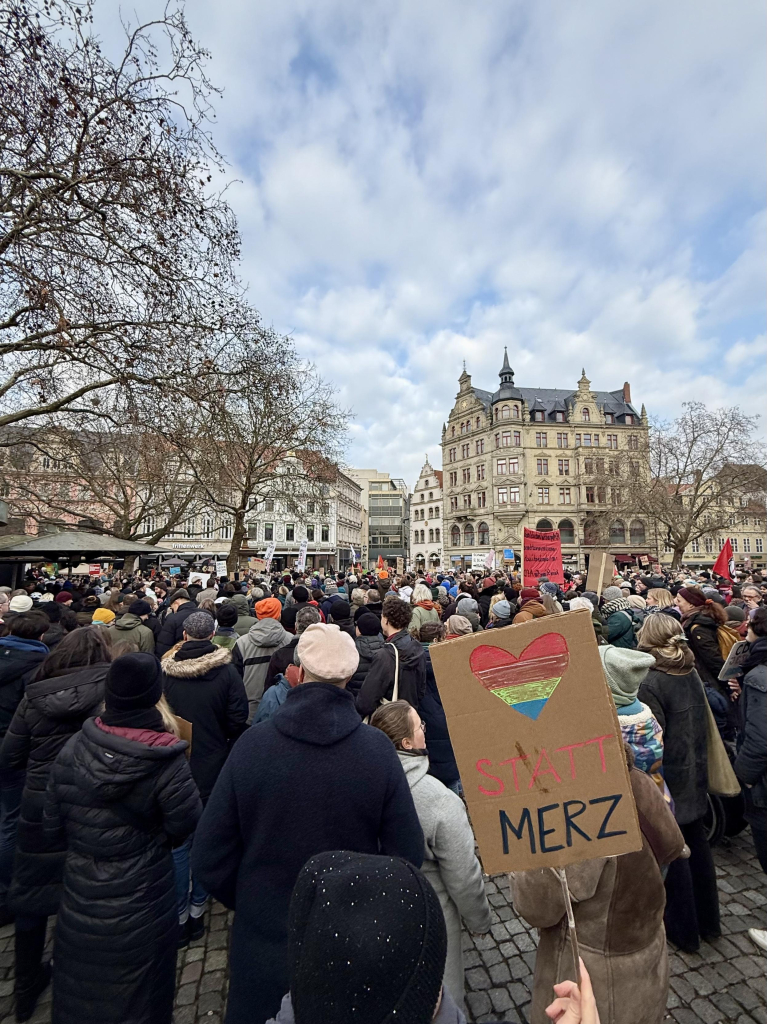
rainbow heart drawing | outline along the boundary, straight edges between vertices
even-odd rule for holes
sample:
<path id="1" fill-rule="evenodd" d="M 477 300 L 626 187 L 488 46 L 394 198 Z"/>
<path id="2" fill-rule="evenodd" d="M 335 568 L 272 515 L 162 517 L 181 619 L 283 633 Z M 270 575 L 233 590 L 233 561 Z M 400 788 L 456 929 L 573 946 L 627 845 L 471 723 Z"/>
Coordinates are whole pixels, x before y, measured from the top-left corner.
<path id="1" fill-rule="evenodd" d="M 501 648 L 484 645 L 477 647 L 472 653 L 470 659 L 471 671 L 484 687 L 516 711 L 533 720 L 537 719 L 558 685 L 569 663 L 569 652 L 565 638 L 559 633 L 548 633 L 532 641 L 517 657 Z"/>

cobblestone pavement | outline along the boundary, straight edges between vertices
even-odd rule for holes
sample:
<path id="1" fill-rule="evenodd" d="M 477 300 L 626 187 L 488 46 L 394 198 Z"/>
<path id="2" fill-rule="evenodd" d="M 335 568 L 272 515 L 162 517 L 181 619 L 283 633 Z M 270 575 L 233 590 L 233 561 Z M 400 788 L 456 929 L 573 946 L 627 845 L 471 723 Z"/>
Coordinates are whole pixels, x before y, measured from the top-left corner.
<path id="1" fill-rule="evenodd" d="M 767 880 L 754 856 L 749 832 L 715 850 L 722 914 L 722 939 L 702 946 L 699 954 L 682 954 L 670 947 L 671 986 L 666 1020 L 672 1024 L 714 1024 L 723 1020 L 735 1024 L 767 1024 L 767 954 L 760 953 L 745 933 L 749 927 L 767 927 Z M 537 934 L 518 919 L 511 904 L 505 875 L 486 880 L 488 896 L 493 909 L 492 933 L 474 938 L 464 935 L 467 988 L 467 1002 L 471 1020 L 478 1022 L 504 1021 L 525 1024 L 529 1010 Z M 228 941 L 232 915 L 215 903 L 208 913 L 208 926 L 204 938 L 179 954 L 174 1024 L 221 1024 L 226 1001 Z M 0 929 L 0 1024 L 13 1024 L 13 928 Z M 31 1024 L 49 1024 L 51 991 L 46 991 Z"/>

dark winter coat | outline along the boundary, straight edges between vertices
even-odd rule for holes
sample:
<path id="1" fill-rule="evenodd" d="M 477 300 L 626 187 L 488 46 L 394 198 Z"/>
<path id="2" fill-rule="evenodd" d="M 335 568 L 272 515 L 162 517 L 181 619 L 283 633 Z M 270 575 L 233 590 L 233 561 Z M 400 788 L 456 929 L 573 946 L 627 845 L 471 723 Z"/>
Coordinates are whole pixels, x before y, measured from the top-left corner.
<path id="1" fill-rule="evenodd" d="M 616 647 L 631 648 L 636 648 L 636 643 L 633 618 L 630 609 L 614 611 L 607 618 L 605 622 L 605 630 L 608 643 Z"/>
<path id="2" fill-rule="evenodd" d="M 651 670 L 641 685 L 638 694 L 639 700 L 648 706 L 663 730 L 663 775 L 674 801 L 675 816 L 678 824 L 688 824 L 703 817 L 706 813 L 708 780 L 707 749 L 707 698 L 700 678 L 694 668 L 683 674 L 676 674 L 656 668 Z"/>
<path id="3" fill-rule="evenodd" d="M 486 628 L 488 623 L 489 617 L 490 606 L 492 598 L 498 591 L 497 585 L 482 590 L 478 599 L 478 603 L 480 620 L 481 625 Z"/>
<path id="4" fill-rule="evenodd" d="M 0 638 L 0 740 L 4 737 L 24 693 L 25 684 L 32 675 L 39 664 L 49 652 L 48 646 L 40 641 L 12 636 Z"/>
<path id="5" fill-rule="evenodd" d="M 103 701 L 105 679 L 109 664 L 99 664 L 72 670 L 67 674 L 29 684 L 0 748 L 0 763 L 4 770 L 27 770 L 18 824 L 16 853 L 8 903 L 15 912 L 47 916 L 57 913 L 65 851 L 63 846 L 49 847 L 44 841 L 42 824 L 44 796 L 52 765 L 69 739 L 80 730 L 84 721 L 95 713 Z"/>
<path id="6" fill-rule="evenodd" d="M 185 754 L 186 742 L 147 730 L 121 730 L 121 734 L 105 732 L 90 718 L 80 733 L 69 741 L 53 767 L 45 801 L 45 833 L 50 846 L 67 848 L 63 890 L 55 931 L 53 993 L 53 1019 L 59 1024 L 169 1024 L 174 997 L 178 917 L 174 866 L 169 846 L 182 843 L 195 828 L 202 808 Z M 149 745 L 156 740 L 170 745 Z M 138 742 L 138 735 L 151 742 Z"/>
<path id="7" fill-rule="evenodd" d="M 155 652 L 158 657 L 162 658 L 170 649 L 183 640 L 184 622 L 189 615 L 199 610 L 198 605 L 192 601 L 188 601 L 181 604 L 175 612 L 167 614 L 163 623 L 161 631 L 155 647 Z"/>
<path id="8" fill-rule="evenodd" d="M 743 678 L 740 705 L 741 727 L 738 752 L 733 768 L 740 781 L 751 788 L 747 790 L 748 804 L 763 817 L 767 808 L 767 663 L 761 663 L 750 669 Z M 767 640 L 762 639 L 757 643 L 763 643 L 767 658 Z"/>
<path id="9" fill-rule="evenodd" d="M 289 666 L 294 663 L 294 659 L 295 649 L 298 643 L 299 637 L 295 636 L 283 647 L 277 649 L 271 657 L 268 666 L 264 686 L 264 691 L 277 682 L 277 676 L 284 674 Z"/>
<path id="10" fill-rule="evenodd" d="M 301 867 L 316 853 L 337 849 L 405 857 L 420 868 L 423 857 L 423 837 L 406 779 L 393 745 L 384 734 L 361 723 L 351 695 L 345 689 L 324 683 L 306 683 L 292 689 L 283 705 L 270 720 L 253 726 L 240 738 L 221 772 L 196 833 L 191 862 L 195 876 L 214 897 L 236 911 L 230 944 L 230 985 L 226 1024 L 259 1024 L 275 1014 L 289 985 L 287 923 L 290 895 Z"/>
<path id="11" fill-rule="evenodd" d="M 355 624 L 361 615 L 367 613 L 375 615 L 380 621 L 382 616 L 382 604 L 380 600 L 377 600 L 371 603 L 367 603 L 355 609 L 353 613 Z"/>
<path id="12" fill-rule="evenodd" d="M 363 636 L 355 637 L 355 643 L 359 656 L 359 662 L 358 667 L 348 684 L 347 688 L 352 694 L 356 698 L 369 671 L 375 655 L 384 647 L 384 636 L 380 633 L 374 636 Z"/>
<path id="13" fill-rule="evenodd" d="M 702 611 L 695 611 L 683 619 L 682 624 L 695 658 L 696 668 L 704 684 L 712 685 L 721 691 L 726 690 L 726 684 L 719 681 L 718 676 L 725 663 L 720 652 L 717 635 L 718 624 L 709 615 Z"/>
<path id="14" fill-rule="evenodd" d="M 418 710 L 426 726 L 426 743 L 429 760 L 429 773 L 447 786 L 451 786 L 460 779 L 447 726 L 445 714 L 436 681 L 431 661 L 429 648 L 425 647 L 426 688 Z"/>
<path id="15" fill-rule="evenodd" d="M 190 768 L 204 803 L 207 799 L 234 742 L 246 728 L 249 708 L 242 678 L 232 664 L 232 650 L 214 645 L 208 640 L 190 640 L 175 647 L 161 660 L 164 677 L 164 691 L 173 713 L 192 723 Z"/>
<path id="16" fill-rule="evenodd" d="M 357 709 L 362 717 L 372 714 L 383 698 L 392 699 L 396 665 L 394 652 L 391 647 L 396 645 L 399 655 L 399 675 L 398 698 L 408 701 L 417 710 L 426 688 L 426 656 L 421 643 L 413 638 L 405 629 L 390 636 L 373 660 L 356 700 Z"/>

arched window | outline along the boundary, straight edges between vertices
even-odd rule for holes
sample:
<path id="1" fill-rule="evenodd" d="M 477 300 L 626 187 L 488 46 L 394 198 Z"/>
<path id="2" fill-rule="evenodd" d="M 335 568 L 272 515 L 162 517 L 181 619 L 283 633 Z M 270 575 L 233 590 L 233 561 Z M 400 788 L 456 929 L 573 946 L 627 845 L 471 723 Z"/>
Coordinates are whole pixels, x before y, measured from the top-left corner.
<path id="1" fill-rule="evenodd" d="M 433 518 L 433 508 L 431 507 L 429 507 L 428 512 L 428 517 L 429 519 Z"/>
<path id="2" fill-rule="evenodd" d="M 560 542 L 566 544 L 575 544 L 575 533 L 573 523 L 567 519 L 559 521 L 558 528 L 560 532 Z"/>
<path id="3" fill-rule="evenodd" d="M 439 507 L 437 506 L 435 506 L 434 511 L 434 517 L 437 518 L 439 517 Z"/>
<path id="4" fill-rule="evenodd" d="M 434 533 L 433 529 L 429 529 L 429 542 L 432 543 L 434 542 Z"/>
<path id="5" fill-rule="evenodd" d="M 505 405 L 502 408 L 502 419 L 506 419 L 510 418 L 510 410 L 509 406 Z"/>
<path id="6" fill-rule="evenodd" d="M 436 543 L 440 543 L 440 532 L 441 532 L 439 528 L 436 528 L 435 533 L 435 541 Z"/>
<path id="7" fill-rule="evenodd" d="M 645 524 L 639 520 L 633 520 L 630 524 L 630 539 L 632 545 L 644 545 L 646 541 Z"/>
<path id="8" fill-rule="evenodd" d="M 610 544 L 625 544 L 626 538 L 625 524 L 620 520 L 615 520 L 610 527 Z"/>
<path id="9" fill-rule="evenodd" d="M 536 526 L 536 530 L 547 531 L 552 530 L 553 526 L 551 522 L 547 519 L 539 520 Z"/>
<path id="10" fill-rule="evenodd" d="M 451 428 L 451 436 L 454 437 L 455 437 L 456 431 L 454 424 Z"/>
<path id="11" fill-rule="evenodd" d="M 425 531 L 421 529 L 420 534 L 420 540 L 422 544 L 425 543 Z"/>
<path id="12" fill-rule="evenodd" d="M 433 493 L 431 490 L 429 493 L 429 500 L 432 500 L 433 498 Z"/>
<path id="13" fill-rule="evenodd" d="M 513 414 L 514 418 L 519 418 L 519 406 L 514 404 L 513 409 Z"/>
<path id="14" fill-rule="evenodd" d="M 461 545 L 461 533 L 460 529 L 458 525 L 454 525 L 451 530 L 451 544 L 453 547 L 457 547 Z"/>
<path id="15" fill-rule="evenodd" d="M 600 538 L 600 533 L 598 525 L 595 520 L 586 520 L 584 524 L 584 544 L 588 546 L 594 546 L 599 544 Z"/>
<path id="16" fill-rule="evenodd" d="M 465 433 L 465 424 L 463 421 L 460 425 L 460 433 L 463 434 Z"/>
<path id="17" fill-rule="evenodd" d="M 476 419 L 476 428 L 479 429 L 481 425 L 481 420 L 479 416 Z"/>
<path id="18" fill-rule="evenodd" d="M 587 408 L 583 408 L 582 413 L 582 418 L 584 422 L 590 422 L 590 410 Z"/>
<path id="19" fill-rule="evenodd" d="M 478 544 L 481 546 L 488 546 L 490 542 L 489 535 L 489 528 L 487 522 L 481 522 L 478 526 Z"/>
<path id="20" fill-rule="evenodd" d="M 466 524 L 464 528 L 464 546 L 473 546 L 475 537 L 474 532 L 474 528 L 472 524 Z"/>

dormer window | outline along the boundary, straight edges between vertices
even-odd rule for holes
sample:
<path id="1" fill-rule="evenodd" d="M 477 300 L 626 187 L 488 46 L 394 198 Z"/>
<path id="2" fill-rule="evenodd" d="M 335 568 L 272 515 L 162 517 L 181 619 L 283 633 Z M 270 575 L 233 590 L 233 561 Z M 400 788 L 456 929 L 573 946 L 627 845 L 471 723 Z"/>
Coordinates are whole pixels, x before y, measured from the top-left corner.
<path id="1" fill-rule="evenodd" d="M 582 413 L 582 419 L 585 423 L 590 421 L 590 410 L 587 408 L 583 408 Z"/>
<path id="2" fill-rule="evenodd" d="M 614 422 L 614 414 L 610 413 L 606 413 L 605 416 L 605 420 L 606 424 L 613 424 Z"/>
<path id="3" fill-rule="evenodd" d="M 565 422 L 565 414 L 561 411 L 557 411 L 555 414 L 555 422 Z"/>
<path id="4" fill-rule="evenodd" d="M 533 411 L 532 416 L 533 421 L 538 422 L 543 422 L 545 415 L 543 411 Z"/>
<path id="5" fill-rule="evenodd" d="M 633 425 L 634 421 L 634 419 L 633 415 L 629 414 L 628 413 L 625 417 L 625 423 L 628 425 Z"/>
<path id="6" fill-rule="evenodd" d="M 510 410 L 509 406 L 505 405 L 502 408 L 502 419 L 506 419 L 510 418 Z"/>

